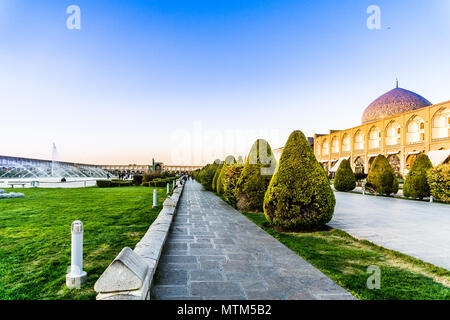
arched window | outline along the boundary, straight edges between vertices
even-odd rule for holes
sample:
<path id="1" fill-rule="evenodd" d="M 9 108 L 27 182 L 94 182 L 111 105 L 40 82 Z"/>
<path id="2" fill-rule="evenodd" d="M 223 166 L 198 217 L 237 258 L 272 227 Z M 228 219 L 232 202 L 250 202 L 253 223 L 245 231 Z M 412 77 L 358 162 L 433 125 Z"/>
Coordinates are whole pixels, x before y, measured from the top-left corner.
<path id="1" fill-rule="evenodd" d="M 329 154 L 329 145 L 327 140 L 323 140 L 325 141 L 322 144 L 322 155 L 325 156 Z"/>
<path id="2" fill-rule="evenodd" d="M 355 135 L 354 140 L 354 150 L 356 151 L 360 151 L 364 150 L 364 135 L 361 130 L 358 130 Z"/>
<path id="3" fill-rule="evenodd" d="M 331 150 L 332 154 L 340 153 L 339 152 L 339 141 L 337 137 L 336 136 L 332 138 L 332 152 Z"/>
<path id="4" fill-rule="evenodd" d="M 351 150 L 351 142 L 350 135 L 346 133 L 347 134 L 344 134 L 342 141 L 342 152 L 350 152 Z"/>
<path id="5" fill-rule="evenodd" d="M 401 143 L 401 131 L 400 126 L 397 122 L 393 121 L 391 121 L 386 128 L 386 146 L 391 146 L 400 145 Z"/>
<path id="6" fill-rule="evenodd" d="M 369 134 L 369 149 L 377 149 L 380 147 L 381 135 L 381 130 L 377 127 L 374 126 L 370 129 Z"/>
<path id="7" fill-rule="evenodd" d="M 435 113 L 435 114 L 432 121 L 432 139 L 438 139 L 447 138 L 449 137 L 450 127 L 450 109 L 446 108 L 444 108 Z"/>
<path id="8" fill-rule="evenodd" d="M 424 141 L 424 123 L 423 119 L 417 116 L 412 116 L 414 117 L 411 117 L 407 124 L 406 141 L 407 144 L 411 144 L 420 143 Z"/>
<path id="9" fill-rule="evenodd" d="M 364 173 L 364 161 L 361 157 L 357 157 L 354 162 L 355 172 L 360 174 Z"/>

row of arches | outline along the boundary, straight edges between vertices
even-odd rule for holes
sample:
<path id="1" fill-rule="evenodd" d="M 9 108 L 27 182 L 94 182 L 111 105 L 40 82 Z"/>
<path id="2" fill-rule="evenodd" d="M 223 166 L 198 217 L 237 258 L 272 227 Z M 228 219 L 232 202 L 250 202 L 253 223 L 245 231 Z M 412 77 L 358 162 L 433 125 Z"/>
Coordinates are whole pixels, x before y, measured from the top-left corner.
<path id="1" fill-rule="evenodd" d="M 328 139 L 324 139 L 321 144 L 316 145 L 319 156 L 324 156 L 332 154 L 351 152 L 352 142 L 354 151 L 361 151 L 365 150 L 365 134 L 360 128 L 353 134 L 353 140 L 349 133 L 345 133 L 341 140 L 336 136 L 331 139 L 331 151 L 330 148 L 330 143 Z M 431 139 L 444 139 L 450 137 L 450 108 L 444 108 L 436 112 L 432 120 Z M 406 125 L 406 144 L 416 144 L 425 141 L 425 122 L 421 117 L 414 115 L 408 121 Z M 386 125 L 384 136 L 386 146 L 396 146 L 402 144 L 402 131 L 401 126 L 397 121 L 393 120 Z M 380 148 L 382 137 L 382 130 L 378 127 L 374 125 L 368 131 L 367 150 L 376 150 Z"/>
<path id="2" fill-rule="evenodd" d="M 352 162 L 352 166 L 355 174 L 364 174 L 365 172 L 369 172 L 372 165 L 376 157 L 369 157 L 367 164 L 367 171 L 365 170 L 366 166 L 364 156 L 357 156 Z M 402 176 L 401 167 L 401 160 L 399 154 L 391 154 L 386 157 L 397 176 Z M 406 157 L 405 164 L 405 170 L 409 170 L 414 162 L 418 155 L 419 154 L 411 154 Z M 326 169 L 332 168 L 336 162 L 336 161 L 329 163 L 323 164 Z"/>

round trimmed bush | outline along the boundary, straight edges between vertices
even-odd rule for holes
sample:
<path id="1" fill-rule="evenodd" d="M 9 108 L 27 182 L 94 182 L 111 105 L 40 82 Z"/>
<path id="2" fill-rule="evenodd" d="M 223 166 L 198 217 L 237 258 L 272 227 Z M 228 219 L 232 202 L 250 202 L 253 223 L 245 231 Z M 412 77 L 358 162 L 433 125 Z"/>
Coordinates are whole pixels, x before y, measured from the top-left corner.
<path id="1" fill-rule="evenodd" d="M 446 164 L 442 164 L 430 170 L 427 175 L 427 179 L 430 189 L 431 195 L 437 199 L 450 204 L 450 163 Z"/>
<path id="2" fill-rule="evenodd" d="M 229 165 L 225 173 L 224 178 L 224 191 L 223 195 L 227 202 L 233 206 L 237 205 L 236 204 L 235 190 L 237 182 L 240 176 L 244 166 L 241 164 L 231 164 L 233 165 Z"/>
<path id="3" fill-rule="evenodd" d="M 343 159 L 340 164 L 335 176 L 334 182 L 334 186 L 336 190 L 341 191 L 349 191 L 353 190 L 356 186 L 356 179 L 354 174 L 351 168 L 350 163 L 347 159 Z"/>
<path id="4" fill-rule="evenodd" d="M 260 212 L 263 210 L 264 196 L 276 167 L 276 160 L 267 141 L 259 138 L 252 146 L 245 164 L 236 186 L 235 196 L 237 201 L 236 206 L 240 211 L 251 212 Z"/>
<path id="5" fill-rule="evenodd" d="M 217 180 L 216 192 L 223 194 L 224 190 L 224 176 L 227 169 L 229 165 L 237 163 L 236 162 L 235 157 L 230 155 L 228 156 L 227 156 L 223 164 L 222 168 L 218 177 Z"/>
<path id="6" fill-rule="evenodd" d="M 430 189 L 429 185 L 427 181 L 427 172 L 433 168 L 432 164 L 427 155 L 421 153 L 415 160 L 411 169 L 407 174 L 403 188 L 403 196 L 408 197 L 422 199 L 430 196 Z"/>
<path id="7" fill-rule="evenodd" d="M 388 196 L 391 194 L 396 194 L 398 191 L 398 181 L 396 177 L 395 173 L 393 169 L 384 155 L 378 155 L 375 159 L 372 165 L 369 173 L 367 179 L 366 187 L 370 192 L 378 194 L 382 194 Z"/>
<path id="8" fill-rule="evenodd" d="M 301 131 L 294 131 L 290 136 L 285 146 L 276 171 L 271 180 L 264 199 L 264 213 L 268 221 L 273 225 L 279 228 L 287 230 L 314 229 L 328 223 L 332 218 L 336 201 L 328 179 L 325 172 L 316 158 L 313 151 L 304 135 Z"/>

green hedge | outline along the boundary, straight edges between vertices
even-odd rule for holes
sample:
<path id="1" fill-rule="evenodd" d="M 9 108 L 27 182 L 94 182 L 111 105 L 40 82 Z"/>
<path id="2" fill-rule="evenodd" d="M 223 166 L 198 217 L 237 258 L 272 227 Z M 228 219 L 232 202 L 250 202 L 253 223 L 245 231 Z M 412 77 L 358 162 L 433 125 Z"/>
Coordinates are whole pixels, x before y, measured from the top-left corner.
<path id="1" fill-rule="evenodd" d="M 212 190 L 213 191 L 217 191 L 217 181 L 220 174 L 223 166 L 223 162 L 219 162 L 221 163 L 218 165 L 213 177 L 211 186 Z"/>
<path id="2" fill-rule="evenodd" d="M 217 180 L 216 192 L 223 194 L 224 192 L 225 173 L 230 165 L 235 164 L 236 164 L 236 160 L 235 160 L 234 156 L 230 155 L 228 156 L 227 156 L 223 164 L 222 168 L 218 177 Z"/>
<path id="3" fill-rule="evenodd" d="M 133 181 L 112 180 L 111 181 L 105 180 L 104 180 L 97 180 L 96 184 L 98 188 L 117 187 L 126 187 L 131 186 L 133 185 Z"/>
<path id="4" fill-rule="evenodd" d="M 173 179 L 174 178 L 167 178 L 163 179 L 159 178 L 151 181 L 145 182 L 142 183 L 142 186 L 149 187 L 166 187 L 168 182 L 171 187 Z"/>
<path id="5" fill-rule="evenodd" d="M 237 205 L 236 204 L 235 190 L 237 182 L 239 178 L 243 168 L 243 164 L 231 164 L 233 165 L 229 165 L 225 173 L 224 178 L 224 191 L 223 195 L 227 202 L 233 206 Z"/>
<path id="6" fill-rule="evenodd" d="M 427 180 L 430 187 L 431 194 L 437 199 L 450 204 L 450 163 L 446 164 L 442 164 L 430 170 L 427 175 Z"/>
<path id="7" fill-rule="evenodd" d="M 378 155 L 375 159 L 372 165 L 369 173 L 367 178 L 367 182 L 365 186 L 369 191 L 373 193 L 380 194 L 388 196 L 391 194 L 397 194 L 399 185 L 397 177 L 393 169 L 384 155 Z"/>
<path id="8" fill-rule="evenodd" d="M 351 168 L 350 163 L 347 159 L 343 159 L 340 164 L 335 176 L 334 182 L 334 186 L 336 190 L 340 191 L 344 191 L 344 192 L 353 190 L 356 186 L 356 179 L 354 174 Z"/>
<path id="9" fill-rule="evenodd" d="M 97 187 L 102 188 L 112 187 L 111 186 L 111 181 L 107 180 L 97 180 L 96 183 Z"/>
<path id="10" fill-rule="evenodd" d="M 253 144 L 250 151 L 243 169 L 236 186 L 235 196 L 237 201 L 236 206 L 240 211 L 249 212 L 261 212 L 263 209 L 264 197 L 276 167 L 276 160 L 273 155 L 269 144 L 264 139 L 258 139 Z"/>
<path id="11" fill-rule="evenodd" d="M 408 173 L 404 183 L 403 190 L 403 195 L 406 197 L 417 198 L 422 199 L 430 196 L 430 187 L 427 181 L 427 172 L 433 168 L 432 164 L 427 155 L 421 153 L 415 160 L 411 169 Z"/>
<path id="12" fill-rule="evenodd" d="M 271 180 L 264 199 L 264 213 L 268 221 L 276 227 L 287 230 L 310 229 L 314 229 L 328 223 L 332 218 L 336 201 L 332 190 L 325 172 L 320 164 L 317 160 L 304 134 L 300 131 L 294 131 L 290 136 L 285 146 L 276 171 Z"/>

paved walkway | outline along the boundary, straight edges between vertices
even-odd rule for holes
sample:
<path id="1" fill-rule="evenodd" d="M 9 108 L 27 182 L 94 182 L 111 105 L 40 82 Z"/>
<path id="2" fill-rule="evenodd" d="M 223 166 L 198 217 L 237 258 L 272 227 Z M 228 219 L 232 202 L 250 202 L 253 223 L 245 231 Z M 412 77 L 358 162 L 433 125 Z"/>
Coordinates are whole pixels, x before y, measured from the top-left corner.
<path id="1" fill-rule="evenodd" d="M 194 181 L 186 184 L 174 222 L 157 270 L 151 294 L 153 299 L 328 299 L 354 299 L 354 297 L 322 273 L 264 231 L 212 193 L 203 190 L 200 184 Z"/>
<path id="2" fill-rule="evenodd" d="M 398 251 L 450 270 L 450 205 L 391 198 L 359 195 L 350 193 L 336 192 L 336 209 L 330 225 L 343 230 L 357 237 L 365 239 L 384 247 Z"/>

